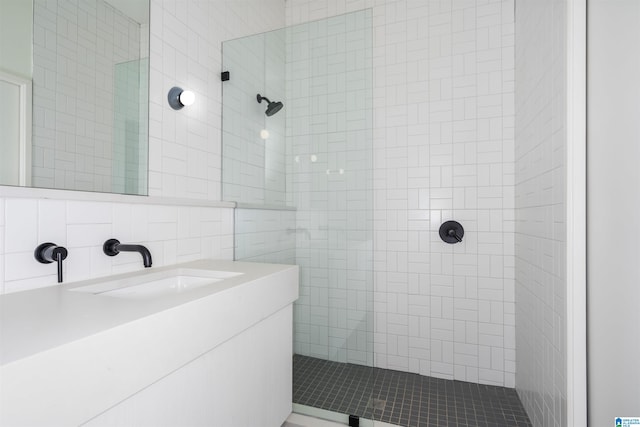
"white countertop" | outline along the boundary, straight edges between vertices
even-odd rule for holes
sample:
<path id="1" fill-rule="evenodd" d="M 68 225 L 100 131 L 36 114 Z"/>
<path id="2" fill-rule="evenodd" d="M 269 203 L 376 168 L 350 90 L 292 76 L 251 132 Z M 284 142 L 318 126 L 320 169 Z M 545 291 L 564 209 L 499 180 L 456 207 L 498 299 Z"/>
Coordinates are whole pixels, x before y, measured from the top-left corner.
<path id="1" fill-rule="evenodd" d="M 0 425 L 21 411 L 40 413 L 36 419 L 62 419 L 61 425 L 79 424 L 198 357 L 233 336 L 290 304 L 298 297 L 298 266 L 208 260 L 203 260 L 152 269 L 157 272 L 178 267 L 238 272 L 243 274 L 175 295 L 146 300 L 130 300 L 68 290 L 99 282 L 104 279 L 94 279 L 0 296 Z M 149 272 L 148 268 L 137 273 L 109 276 L 109 280 Z M 59 417 L 72 413 L 73 417 Z"/>

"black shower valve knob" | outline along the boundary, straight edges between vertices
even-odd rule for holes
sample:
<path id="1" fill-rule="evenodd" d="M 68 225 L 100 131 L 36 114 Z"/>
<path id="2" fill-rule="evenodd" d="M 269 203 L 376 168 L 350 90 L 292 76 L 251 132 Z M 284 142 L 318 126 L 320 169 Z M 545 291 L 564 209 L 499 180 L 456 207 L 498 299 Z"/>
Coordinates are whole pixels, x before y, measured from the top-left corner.
<path id="1" fill-rule="evenodd" d="M 462 239 L 464 235 L 464 229 L 461 224 L 456 221 L 445 221 L 441 226 L 439 230 L 439 234 L 442 240 L 446 243 L 453 244 L 462 242 Z"/>

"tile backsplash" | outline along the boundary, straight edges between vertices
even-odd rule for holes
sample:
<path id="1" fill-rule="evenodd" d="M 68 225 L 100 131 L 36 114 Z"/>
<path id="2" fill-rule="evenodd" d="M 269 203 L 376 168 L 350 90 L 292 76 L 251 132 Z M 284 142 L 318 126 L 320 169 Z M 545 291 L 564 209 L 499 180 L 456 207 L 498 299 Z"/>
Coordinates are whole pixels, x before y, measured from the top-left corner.
<path id="1" fill-rule="evenodd" d="M 52 264 L 41 264 L 35 260 L 33 252 L 40 243 L 51 242 L 67 247 L 69 254 L 64 263 L 64 281 L 68 282 L 143 269 L 141 256 L 137 253 L 122 253 L 115 257 L 104 255 L 102 245 L 108 238 L 115 238 L 124 243 L 141 243 L 148 247 L 152 255 L 154 267 L 205 258 L 233 259 L 233 209 L 221 207 L 163 205 L 60 200 L 48 199 L 7 198 L 0 200 L 0 293 L 9 293 L 57 284 L 56 267 Z"/>

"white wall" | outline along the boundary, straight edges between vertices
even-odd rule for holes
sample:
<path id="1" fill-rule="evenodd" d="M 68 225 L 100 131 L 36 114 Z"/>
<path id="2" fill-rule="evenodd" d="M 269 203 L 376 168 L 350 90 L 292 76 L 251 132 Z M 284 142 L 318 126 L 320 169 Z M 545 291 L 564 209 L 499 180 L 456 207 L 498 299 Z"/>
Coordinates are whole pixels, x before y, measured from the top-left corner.
<path id="1" fill-rule="evenodd" d="M 640 321 L 638 315 L 640 304 L 640 170 L 640 82 L 640 3 L 635 0 L 591 0 L 588 4 L 588 196 L 588 276 L 587 280 L 588 298 L 588 420 L 590 426 L 613 425 L 614 417 L 640 417 Z"/>
<path id="2" fill-rule="evenodd" d="M 32 75 L 33 13 L 33 5 L 32 1 L 17 0 L 0 0 L 0 70 L 21 76 L 29 79 Z"/>
<path id="3" fill-rule="evenodd" d="M 0 174 L 0 183 L 8 185 L 19 185 L 21 176 L 21 170 L 28 166 L 20 163 L 28 156 L 21 156 L 21 136 L 29 139 L 24 128 L 30 127 L 30 122 L 21 122 L 20 117 L 26 98 L 26 94 L 20 94 L 20 85 L 30 83 L 32 74 L 33 14 L 33 1 L 13 0 L 0 0 L 0 97 L 3 101 L 0 107 Z M 31 110 L 31 98 L 29 94 L 27 110 Z M 28 170 L 24 175 L 30 174 Z"/>
<path id="4" fill-rule="evenodd" d="M 514 237 L 514 109 L 514 2 L 510 0 L 383 0 L 335 1 L 287 0 L 287 26 L 371 7 L 373 12 L 374 158 L 374 307 L 375 317 L 374 350 L 376 366 L 447 378 L 514 387 L 515 381 Z M 440 223 L 449 219 L 458 219 L 466 230 L 464 243 L 453 246 L 443 243 L 437 234 Z"/>
<path id="5" fill-rule="evenodd" d="M 566 159 L 567 139 L 566 135 L 567 105 L 566 61 L 567 19 L 566 0 L 518 0 L 516 10 L 516 150 L 515 154 L 516 176 L 515 198 L 516 204 L 516 236 L 515 240 L 516 266 L 516 388 L 534 426 L 566 426 L 567 369 L 566 364 L 566 201 Z"/>
<path id="6" fill-rule="evenodd" d="M 0 97 L 3 101 L 0 106 L 0 152 L 3 154 L 0 157 L 0 183 L 8 185 L 18 185 L 20 181 L 21 156 L 20 154 L 21 144 L 20 137 L 23 130 L 21 127 L 20 117 L 21 107 L 20 85 L 10 81 L 4 80 L 4 75 L 0 73 Z"/>
<path id="7" fill-rule="evenodd" d="M 237 0 L 185 2 L 151 0 L 150 106 L 150 131 L 149 196 L 186 197 L 196 199 L 221 200 L 221 144 L 222 128 L 221 124 L 222 88 L 220 77 L 222 56 L 221 49 L 223 41 L 284 27 L 284 0 Z M 196 99 L 194 106 L 176 112 L 167 106 L 167 92 L 174 85 L 195 91 Z"/>
<path id="8" fill-rule="evenodd" d="M 77 280 L 143 267 L 134 254 L 124 254 L 111 259 L 100 254 L 98 248 L 106 237 L 135 240 L 150 247 L 157 267 L 182 260 L 210 257 L 231 259 L 232 255 L 233 222 L 231 209 L 207 206 L 208 201 L 220 200 L 221 85 L 219 80 L 222 40 L 284 27 L 284 3 L 280 0 L 260 0 L 180 3 L 171 1 L 151 0 L 150 101 L 150 195 L 166 198 L 190 198 L 191 202 L 156 199 L 146 204 L 139 198 L 116 198 L 116 202 L 100 197 L 104 202 L 76 201 L 70 199 L 84 198 L 73 193 L 49 192 L 45 190 L 17 191 L 7 188 L 0 189 L 0 290 L 14 291 L 56 284 L 52 266 L 36 263 L 32 253 L 38 243 L 50 240 L 60 244 L 66 243 L 69 250 L 67 277 Z M 167 91 L 175 85 L 189 87 L 197 93 L 196 105 L 176 112 L 166 104 Z M 62 198 L 59 202 L 49 201 L 48 197 Z"/>

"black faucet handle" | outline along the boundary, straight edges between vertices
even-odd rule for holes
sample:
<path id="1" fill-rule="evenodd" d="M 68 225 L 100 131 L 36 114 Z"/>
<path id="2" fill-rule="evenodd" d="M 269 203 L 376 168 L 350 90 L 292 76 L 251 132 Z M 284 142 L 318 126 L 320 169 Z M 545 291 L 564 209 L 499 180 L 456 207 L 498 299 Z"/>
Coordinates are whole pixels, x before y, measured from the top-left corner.
<path id="1" fill-rule="evenodd" d="M 39 245 L 34 252 L 34 256 L 37 261 L 44 264 L 48 264 L 53 262 L 57 262 L 58 283 L 63 283 L 63 265 L 62 261 L 66 259 L 68 255 L 67 249 L 61 246 L 56 245 L 55 243 L 48 242 Z"/>
<path id="2" fill-rule="evenodd" d="M 59 258 L 62 260 L 66 259 L 68 255 L 67 249 L 61 246 L 56 245 L 55 243 L 48 242 L 39 245 L 34 252 L 34 256 L 37 261 L 44 264 L 48 264 L 53 262 L 57 262 Z"/>
<path id="3" fill-rule="evenodd" d="M 457 234 L 456 229 L 449 229 L 447 233 L 448 235 L 449 236 L 455 238 L 458 242 L 462 242 L 462 241 L 461 237 Z"/>
<path id="4" fill-rule="evenodd" d="M 56 246 L 52 251 L 52 257 L 53 257 L 55 261 L 59 262 L 66 259 L 68 255 L 68 253 L 67 249 L 61 246 Z"/>

